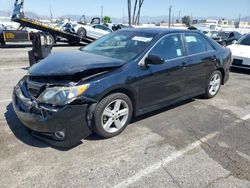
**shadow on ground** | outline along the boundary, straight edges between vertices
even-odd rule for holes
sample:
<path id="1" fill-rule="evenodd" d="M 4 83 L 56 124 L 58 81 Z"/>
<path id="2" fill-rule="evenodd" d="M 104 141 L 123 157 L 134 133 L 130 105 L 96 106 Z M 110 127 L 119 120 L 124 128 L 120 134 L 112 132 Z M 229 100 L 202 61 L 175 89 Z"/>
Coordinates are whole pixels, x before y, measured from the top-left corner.
<path id="1" fill-rule="evenodd" d="M 9 127 L 13 133 L 18 139 L 24 143 L 33 147 L 37 147 L 42 148 L 47 147 L 51 147 L 58 150 L 62 151 L 66 151 L 71 149 L 73 148 L 59 148 L 51 146 L 44 142 L 32 136 L 22 123 L 18 118 L 15 113 L 11 103 L 7 106 L 7 109 L 5 115 L 4 113 L 6 121 Z M 175 108 L 181 105 L 183 105 L 191 102 L 195 100 L 188 100 L 181 103 L 176 104 L 169 107 L 166 107 L 156 111 L 134 118 L 131 123 L 135 123 L 140 121 L 151 117 L 164 112 Z M 104 139 L 94 133 L 93 134 L 84 139 L 91 141 L 102 140 Z M 78 146 L 81 142 L 75 146 L 74 147 Z"/>
<path id="2" fill-rule="evenodd" d="M 250 69 L 236 68 L 233 67 L 229 70 L 234 73 L 245 74 L 250 75 Z"/>
<path id="3" fill-rule="evenodd" d="M 35 147 L 44 148 L 44 147 L 48 147 L 48 145 L 31 136 L 28 131 L 24 126 L 22 123 L 18 118 L 15 113 L 11 103 L 6 107 L 6 111 L 4 115 L 7 123 L 9 127 L 13 133 L 19 140 L 28 145 Z"/>

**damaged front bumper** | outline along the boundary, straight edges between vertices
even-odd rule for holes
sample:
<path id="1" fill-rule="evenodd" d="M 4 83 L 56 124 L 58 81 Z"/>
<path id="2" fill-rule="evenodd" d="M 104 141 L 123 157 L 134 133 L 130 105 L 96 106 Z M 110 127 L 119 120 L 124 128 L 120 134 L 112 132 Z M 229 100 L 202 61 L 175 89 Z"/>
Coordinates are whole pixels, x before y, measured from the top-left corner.
<path id="1" fill-rule="evenodd" d="M 23 90 L 27 89 L 24 83 L 20 82 L 14 89 L 12 102 L 14 110 L 21 121 L 27 128 L 31 130 L 32 135 L 52 145 L 58 147 L 72 147 L 79 143 L 81 139 L 84 139 L 92 133 L 91 129 L 88 125 L 87 118 L 88 108 L 88 104 L 71 105 L 67 105 L 63 107 L 59 108 L 47 107 L 39 106 L 36 101 L 23 94 L 28 92 Z"/>

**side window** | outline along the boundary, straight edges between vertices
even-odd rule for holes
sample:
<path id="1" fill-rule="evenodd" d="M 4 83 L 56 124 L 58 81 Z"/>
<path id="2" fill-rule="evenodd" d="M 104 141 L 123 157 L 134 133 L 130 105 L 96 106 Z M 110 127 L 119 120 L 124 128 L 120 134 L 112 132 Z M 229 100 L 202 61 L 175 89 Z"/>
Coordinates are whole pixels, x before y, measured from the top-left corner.
<path id="1" fill-rule="evenodd" d="M 160 40 L 156 45 L 151 51 L 150 54 L 153 54 L 158 55 L 166 60 L 169 60 L 184 56 L 183 46 L 182 44 L 181 35 L 177 34 L 172 34 L 174 35 L 169 35 Z"/>
<path id="2" fill-rule="evenodd" d="M 107 27 L 101 25 L 97 25 L 93 27 L 99 29 L 106 31 L 111 32 L 113 31 Z"/>
<path id="3" fill-rule="evenodd" d="M 206 40 L 205 42 L 207 43 L 207 51 L 211 51 L 215 50 L 213 46 Z"/>
<path id="4" fill-rule="evenodd" d="M 197 34 L 185 34 L 185 39 L 187 46 L 187 48 L 190 56 L 191 55 L 202 53 L 209 51 L 214 50 L 213 46 L 206 40 L 201 36 Z"/>

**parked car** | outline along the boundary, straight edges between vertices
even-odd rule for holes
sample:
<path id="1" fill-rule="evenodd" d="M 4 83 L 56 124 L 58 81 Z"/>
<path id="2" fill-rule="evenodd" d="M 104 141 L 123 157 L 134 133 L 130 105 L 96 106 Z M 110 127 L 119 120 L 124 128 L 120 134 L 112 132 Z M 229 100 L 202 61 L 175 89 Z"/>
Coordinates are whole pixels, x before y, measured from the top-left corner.
<path id="1" fill-rule="evenodd" d="M 130 28 L 134 28 L 132 26 L 121 24 L 113 24 L 112 29 L 114 31 L 116 31 L 121 29 Z"/>
<path id="2" fill-rule="evenodd" d="M 213 37 L 217 35 L 218 33 L 218 31 L 208 30 L 204 30 L 203 33 L 204 34 L 210 37 Z"/>
<path id="3" fill-rule="evenodd" d="M 242 36 L 239 32 L 233 31 L 220 31 L 216 36 L 212 36 L 213 39 L 223 46 L 226 46 L 234 43 L 238 41 Z"/>
<path id="4" fill-rule="evenodd" d="M 245 69 L 250 69 L 250 33 L 245 35 L 237 42 L 238 43 L 231 45 L 227 47 L 230 48 L 232 52 L 232 59 L 233 57 L 232 67 L 244 68 Z"/>
<path id="5" fill-rule="evenodd" d="M 144 114 L 161 108 L 202 94 L 207 98 L 215 97 L 224 83 L 229 79 L 229 67 L 231 63 L 231 53 L 228 48 L 224 48 L 208 37 L 197 31 L 158 29 L 123 29 L 101 38 L 78 51 L 65 53 L 55 53 L 30 68 L 28 74 L 19 81 L 13 92 L 13 107 L 18 117 L 28 129 L 32 130 L 32 134 L 53 145 L 63 147 L 68 147 L 73 145 L 94 132 L 105 138 L 109 138 L 120 134 L 129 123 L 132 117 Z"/>
<path id="6" fill-rule="evenodd" d="M 218 31 L 222 31 L 223 30 L 222 26 L 214 24 L 211 24 L 209 27 L 210 30 Z"/>

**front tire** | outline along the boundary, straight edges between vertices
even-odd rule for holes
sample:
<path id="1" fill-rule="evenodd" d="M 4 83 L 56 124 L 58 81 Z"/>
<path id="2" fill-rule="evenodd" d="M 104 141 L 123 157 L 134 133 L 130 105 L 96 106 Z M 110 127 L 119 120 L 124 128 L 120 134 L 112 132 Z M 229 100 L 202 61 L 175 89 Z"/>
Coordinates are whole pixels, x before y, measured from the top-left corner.
<path id="1" fill-rule="evenodd" d="M 220 89 L 222 82 L 222 76 L 221 72 L 217 70 L 217 71 L 214 72 L 210 78 L 207 85 L 206 92 L 204 96 L 206 97 L 204 98 L 210 99 L 216 96 L 218 93 Z"/>
<path id="2" fill-rule="evenodd" d="M 132 118 L 133 110 L 132 102 L 128 96 L 122 93 L 115 93 L 106 97 L 99 102 L 94 113 L 94 122 L 93 129 L 96 133 L 102 137 L 106 138 L 110 138 L 119 135 L 126 127 Z"/>

